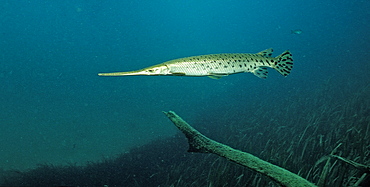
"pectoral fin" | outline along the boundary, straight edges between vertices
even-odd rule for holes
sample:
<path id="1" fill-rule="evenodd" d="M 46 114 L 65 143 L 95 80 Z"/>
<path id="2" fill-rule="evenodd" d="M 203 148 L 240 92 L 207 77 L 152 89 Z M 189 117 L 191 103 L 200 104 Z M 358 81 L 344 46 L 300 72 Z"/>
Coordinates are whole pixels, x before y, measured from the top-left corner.
<path id="1" fill-rule="evenodd" d="M 171 75 L 176 76 L 185 76 L 186 74 L 182 72 L 177 72 L 175 73 L 171 73 Z"/>
<path id="2" fill-rule="evenodd" d="M 208 76 L 209 78 L 216 79 L 220 79 L 224 76 L 214 75 L 210 75 L 212 76 Z"/>

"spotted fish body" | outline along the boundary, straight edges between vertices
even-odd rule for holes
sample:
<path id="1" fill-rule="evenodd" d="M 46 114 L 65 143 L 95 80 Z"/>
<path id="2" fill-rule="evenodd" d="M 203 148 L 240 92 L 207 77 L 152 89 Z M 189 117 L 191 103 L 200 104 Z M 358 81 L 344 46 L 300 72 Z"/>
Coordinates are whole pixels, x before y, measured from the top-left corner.
<path id="1" fill-rule="evenodd" d="M 291 53 L 287 51 L 276 57 L 271 57 L 273 51 L 272 49 L 268 49 L 255 54 L 241 53 L 234 53 L 216 54 L 204 55 L 182 58 L 169 61 L 163 63 L 139 70 L 126 72 L 104 73 L 99 73 L 98 76 L 118 76 L 141 75 L 162 75 L 185 76 L 207 76 L 217 79 L 232 74 L 250 72 L 261 78 L 267 78 L 268 74 L 267 67 L 275 69 L 284 76 L 287 76 L 290 72 L 293 66 L 293 61 Z"/>

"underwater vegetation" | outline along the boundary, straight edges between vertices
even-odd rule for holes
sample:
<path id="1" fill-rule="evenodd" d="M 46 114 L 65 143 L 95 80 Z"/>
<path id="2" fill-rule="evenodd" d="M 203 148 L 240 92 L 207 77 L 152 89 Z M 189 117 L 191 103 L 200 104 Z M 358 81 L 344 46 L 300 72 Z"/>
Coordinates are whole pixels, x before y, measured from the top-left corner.
<path id="1" fill-rule="evenodd" d="M 248 152 L 262 159 L 295 173 L 317 185 L 334 186 L 370 186 L 369 174 L 336 159 L 327 162 L 328 157 L 335 149 L 335 155 L 369 166 L 370 160 L 370 84 L 360 86 L 352 85 L 345 85 L 341 86 L 352 89 L 340 89 L 329 80 L 317 90 L 310 92 L 299 91 L 293 96 L 272 101 L 255 101 L 247 107 L 230 110 L 209 109 L 199 116 L 194 127 L 209 137 L 237 149 Z M 37 168 L 27 171 L 4 171 L 0 180 L 0 185 L 7 186 L 54 186 L 58 185 L 83 186 L 225 186 L 279 186 L 268 178 L 218 156 L 209 154 L 191 153 L 186 152 L 188 148 L 187 139 L 180 133 L 172 137 L 157 140 L 136 148 L 113 159 L 105 159 L 98 162 L 91 162 L 84 166 L 77 166 L 73 164 L 65 166 L 47 165 L 41 165 Z M 325 167 L 325 181 L 319 181 Z"/>

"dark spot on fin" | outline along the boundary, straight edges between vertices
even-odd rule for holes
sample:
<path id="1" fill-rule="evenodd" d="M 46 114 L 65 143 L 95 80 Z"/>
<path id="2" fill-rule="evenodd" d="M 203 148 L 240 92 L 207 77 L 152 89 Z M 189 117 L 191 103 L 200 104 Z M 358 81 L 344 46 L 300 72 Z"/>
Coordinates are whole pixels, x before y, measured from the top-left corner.
<path id="1" fill-rule="evenodd" d="M 271 48 L 264 50 L 256 54 L 259 55 L 260 55 L 264 57 L 271 57 L 272 56 L 273 50 L 274 49 Z"/>
<path id="2" fill-rule="evenodd" d="M 266 67 L 260 67 L 256 69 L 252 72 L 252 73 L 256 76 L 260 78 L 265 79 L 268 77 L 268 71 Z"/>

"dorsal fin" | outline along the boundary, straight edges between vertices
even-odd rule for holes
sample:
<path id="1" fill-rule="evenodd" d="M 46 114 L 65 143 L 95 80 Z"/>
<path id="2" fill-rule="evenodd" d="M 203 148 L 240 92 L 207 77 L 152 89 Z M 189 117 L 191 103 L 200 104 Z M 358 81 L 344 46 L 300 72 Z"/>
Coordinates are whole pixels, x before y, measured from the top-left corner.
<path id="1" fill-rule="evenodd" d="M 271 57 L 273 52 L 273 49 L 271 48 L 264 50 L 256 54 L 263 56 L 264 57 Z"/>

